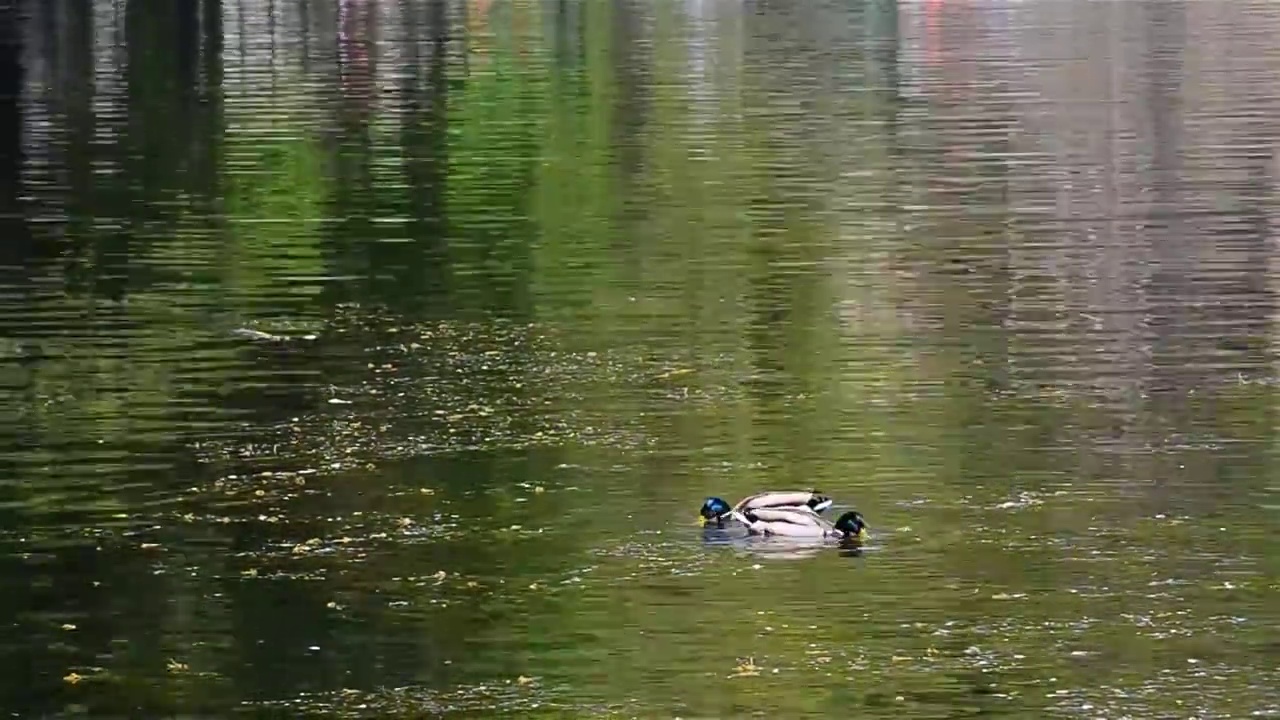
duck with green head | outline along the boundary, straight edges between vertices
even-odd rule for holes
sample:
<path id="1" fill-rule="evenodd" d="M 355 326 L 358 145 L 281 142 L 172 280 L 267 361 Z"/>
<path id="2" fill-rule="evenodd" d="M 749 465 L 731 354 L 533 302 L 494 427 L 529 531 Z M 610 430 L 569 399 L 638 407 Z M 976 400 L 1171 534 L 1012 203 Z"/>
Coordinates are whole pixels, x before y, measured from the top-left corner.
<path id="1" fill-rule="evenodd" d="M 864 517 L 857 511 L 846 511 L 833 523 L 806 509 L 790 507 L 763 507 L 746 509 L 735 513 L 735 518 L 747 527 L 749 533 L 754 535 L 820 539 L 830 538 L 861 542 L 867 539 L 867 528 Z"/>
<path id="2" fill-rule="evenodd" d="M 777 508 L 788 508 L 816 515 L 831 506 L 832 499 L 815 491 L 770 491 L 748 496 L 732 506 L 719 497 L 707 497 L 699 511 L 700 523 L 704 526 L 714 523 L 716 527 L 723 528 L 725 521 L 750 509 Z"/>

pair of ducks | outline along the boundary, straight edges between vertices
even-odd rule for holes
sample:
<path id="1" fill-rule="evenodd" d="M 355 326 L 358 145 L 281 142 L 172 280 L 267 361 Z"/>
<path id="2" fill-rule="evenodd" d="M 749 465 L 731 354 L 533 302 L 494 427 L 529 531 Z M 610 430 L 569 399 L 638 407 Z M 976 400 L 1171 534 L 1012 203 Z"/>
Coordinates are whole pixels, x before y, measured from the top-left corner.
<path id="1" fill-rule="evenodd" d="M 816 492 L 805 491 L 762 492 L 743 499 L 733 506 L 718 497 L 708 497 L 700 509 L 700 520 L 703 526 L 714 523 L 716 527 L 723 528 L 727 519 L 735 520 L 745 526 L 750 534 L 804 538 L 833 538 L 862 541 L 867 538 L 867 527 L 861 514 L 855 511 L 844 512 L 833 524 L 819 514 L 833 504 L 831 499 Z"/>

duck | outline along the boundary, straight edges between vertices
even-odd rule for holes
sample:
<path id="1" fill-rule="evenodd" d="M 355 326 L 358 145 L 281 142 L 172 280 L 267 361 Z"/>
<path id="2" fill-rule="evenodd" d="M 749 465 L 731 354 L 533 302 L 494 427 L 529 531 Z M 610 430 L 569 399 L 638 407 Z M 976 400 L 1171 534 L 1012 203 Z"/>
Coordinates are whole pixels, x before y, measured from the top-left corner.
<path id="1" fill-rule="evenodd" d="M 856 511 L 845 512 L 833 523 L 804 507 L 760 507 L 734 511 L 734 518 L 747 527 L 749 533 L 753 535 L 822 539 L 829 538 L 861 542 L 867 539 L 867 525 L 862 515 Z"/>
<path id="2" fill-rule="evenodd" d="M 725 520 L 750 509 L 771 508 L 788 508 L 816 515 L 832 505 L 832 499 L 815 491 L 769 491 L 755 494 L 742 499 L 732 506 L 722 499 L 714 496 L 706 498 L 699 512 L 700 522 L 703 526 L 713 522 L 718 528 L 723 528 Z"/>

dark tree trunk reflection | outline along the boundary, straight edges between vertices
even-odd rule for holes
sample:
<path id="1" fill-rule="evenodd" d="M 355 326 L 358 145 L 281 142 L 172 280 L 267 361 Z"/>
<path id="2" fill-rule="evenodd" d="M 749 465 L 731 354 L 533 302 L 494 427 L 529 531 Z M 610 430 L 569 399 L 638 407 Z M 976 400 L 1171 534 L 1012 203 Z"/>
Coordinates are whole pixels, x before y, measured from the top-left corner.
<path id="1" fill-rule="evenodd" d="M 4 249 L 0 253 L 5 265 L 23 256 L 30 241 L 21 203 L 22 189 L 23 144 L 22 91 L 25 76 L 22 59 L 22 16 L 24 3 L 20 0 L 9 0 L 0 5 L 0 144 L 0 202 L 0 216 L 6 240 L 0 244 Z"/>

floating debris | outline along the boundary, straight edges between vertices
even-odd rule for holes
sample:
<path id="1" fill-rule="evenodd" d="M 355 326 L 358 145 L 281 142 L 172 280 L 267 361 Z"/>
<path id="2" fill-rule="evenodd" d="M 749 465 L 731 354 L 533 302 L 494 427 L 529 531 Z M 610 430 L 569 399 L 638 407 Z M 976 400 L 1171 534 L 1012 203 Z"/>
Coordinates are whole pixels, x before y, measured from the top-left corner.
<path id="1" fill-rule="evenodd" d="M 732 672 L 727 675 L 728 678 L 734 678 L 758 676 L 761 672 L 761 668 L 756 664 L 753 657 L 749 657 L 745 659 L 740 659 L 737 665 Z"/>

